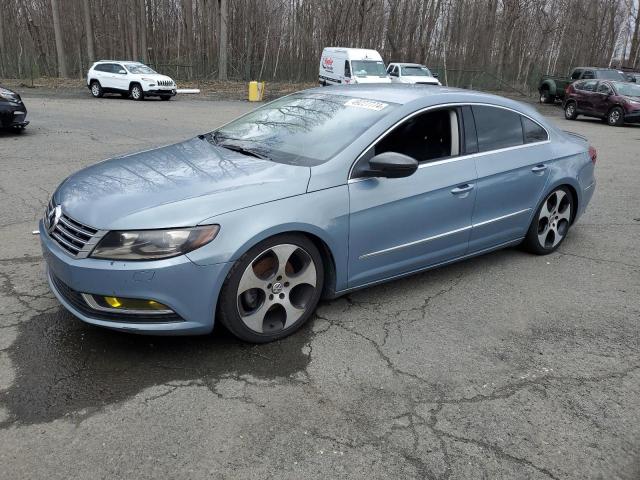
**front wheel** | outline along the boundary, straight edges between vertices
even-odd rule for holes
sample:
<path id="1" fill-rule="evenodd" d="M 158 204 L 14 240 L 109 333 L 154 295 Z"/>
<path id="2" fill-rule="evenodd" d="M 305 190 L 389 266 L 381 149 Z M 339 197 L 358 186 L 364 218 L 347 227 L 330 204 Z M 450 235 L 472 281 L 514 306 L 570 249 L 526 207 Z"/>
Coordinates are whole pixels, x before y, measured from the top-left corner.
<path id="1" fill-rule="evenodd" d="M 622 126 L 624 123 L 624 114 L 623 110 L 619 107 L 613 107 L 607 115 L 607 121 L 608 125 L 613 126 Z"/>
<path id="2" fill-rule="evenodd" d="M 144 99 L 144 92 L 139 84 L 135 84 L 131 87 L 130 91 L 130 95 L 132 99 L 136 101 L 140 101 Z"/>
<path id="3" fill-rule="evenodd" d="M 538 255 L 543 255 L 551 253 L 557 249 L 565 238 L 570 228 L 574 209 L 574 203 L 573 194 L 565 187 L 559 187 L 550 193 L 545 199 L 539 207 L 531 223 L 522 246 L 527 250 Z"/>
<path id="4" fill-rule="evenodd" d="M 222 289 L 219 304 L 219 318 L 232 334 L 243 340 L 254 343 L 265 343 L 286 337 L 301 327 L 312 315 L 320 298 L 323 286 L 324 272 L 322 258 L 316 246 L 306 237 L 294 234 L 285 234 L 275 236 L 260 243 L 243 255 L 233 266 L 226 279 Z"/>

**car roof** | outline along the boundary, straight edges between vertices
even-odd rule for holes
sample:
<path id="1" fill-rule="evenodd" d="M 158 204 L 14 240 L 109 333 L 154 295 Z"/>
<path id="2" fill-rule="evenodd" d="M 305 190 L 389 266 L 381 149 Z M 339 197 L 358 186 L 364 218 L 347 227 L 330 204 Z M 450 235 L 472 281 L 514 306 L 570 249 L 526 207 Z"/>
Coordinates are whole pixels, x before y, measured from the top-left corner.
<path id="1" fill-rule="evenodd" d="M 584 69 L 600 71 L 606 70 L 609 71 L 619 71 L 613 68 L 597 67 L 593 67 L 585 66 L 587 67 L 581 66 L 583 67 L 576 67 L 572 70 L 583 69 L 584 71 Z"/>
<path id="2" fill-rule="evenodd" d="M 94 63 L 94 64 L 105 63 L 123 63 L 134 64 L 145 65 L 141 63 L 142 62 L 127 60 L 99 60 Z"/>
<path id="3" fill-rule="evenodd" d="M 423 65 L 418 63 L 414 63 L 396 62 L 391 62 L 390 65 L 407 66 L 416 66 L 421 67 L 425 65 Z"/>

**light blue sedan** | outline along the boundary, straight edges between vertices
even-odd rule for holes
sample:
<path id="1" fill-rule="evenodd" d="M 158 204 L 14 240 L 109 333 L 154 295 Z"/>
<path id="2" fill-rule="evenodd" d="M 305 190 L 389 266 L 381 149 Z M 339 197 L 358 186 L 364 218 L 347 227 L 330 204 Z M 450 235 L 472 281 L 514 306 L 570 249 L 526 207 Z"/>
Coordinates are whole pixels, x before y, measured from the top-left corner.
<path id="1" fill-rule="evenodd" d="M 39 227 L 50 287 L 63 306 L 85 322 L 124 331 L 159 334 L 200 334 L 210 332 L 218 318 L 233 334 L 249 342 L 268 342 L 291 334 L 309 319 L 322 295 L 327 298 L 519 243 L 536 255 L 556 250 L 589 203 L 594 191 L 596 151 L 581 137 L 558 130 L 532 108 L 516 101 L 477 92 L 426 86 L 364 85 L 311 89 L 280 98 L 216 130 L 184 142 L 105 161 L 70 176 L 56 190 Z"/>

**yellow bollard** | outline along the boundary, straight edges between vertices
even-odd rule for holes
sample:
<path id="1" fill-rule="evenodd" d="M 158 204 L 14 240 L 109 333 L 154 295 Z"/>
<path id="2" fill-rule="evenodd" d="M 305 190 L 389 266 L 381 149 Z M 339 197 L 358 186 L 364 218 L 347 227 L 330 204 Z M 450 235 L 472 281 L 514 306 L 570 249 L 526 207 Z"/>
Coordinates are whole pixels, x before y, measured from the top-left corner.
<path id="1" fill-rule="evenodd" d="M 262 101 L 264 93 L 265 82 L 250 81 L 249 83 L 248 96 L 248 100 L 252 102 Z"/>

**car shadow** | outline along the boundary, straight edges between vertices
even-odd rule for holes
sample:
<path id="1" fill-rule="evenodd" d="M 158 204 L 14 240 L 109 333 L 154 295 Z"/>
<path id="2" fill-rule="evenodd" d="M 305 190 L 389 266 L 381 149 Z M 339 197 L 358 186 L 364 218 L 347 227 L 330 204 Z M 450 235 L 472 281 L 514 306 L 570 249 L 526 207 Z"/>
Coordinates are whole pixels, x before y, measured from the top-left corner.
<path id="1" fill-rule="evenodd" d="M 31 424 L 51 421 L 73 413 L 77 417 L 89 416 L 106 405 L 118 403 L 134 396 L 146 388 L 173 382 L 197 381 L 213 389 L 217 380 L 228 376 L 239 377 L 247 375 L 254 378 L 271 379 L 290 376 L 305 369 L 310 357 L 302 351 L 312 335 L 310 322 L 299 332 L 281 341 L 259 346 L 243 343 L 233 337 L 222 327 L 217 327 L 212 335 L 181 337 L 154 337 L 123 333 L 91 326 L 78 320 L 61 307 L 48 313 L 39 314 L 20 324 L 18 336 L 7 352 L 16 371 L 16 376 L 12 386 L 0 394 L 0 403 L 7 409 L 8 417 L 0 423 L 0 428 L 13 424 Z"/>

